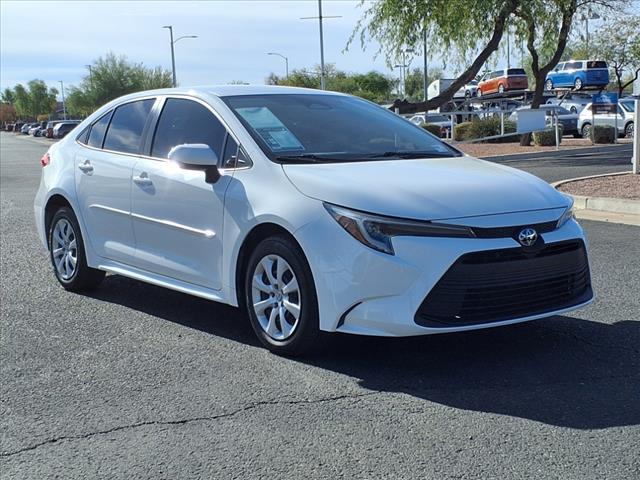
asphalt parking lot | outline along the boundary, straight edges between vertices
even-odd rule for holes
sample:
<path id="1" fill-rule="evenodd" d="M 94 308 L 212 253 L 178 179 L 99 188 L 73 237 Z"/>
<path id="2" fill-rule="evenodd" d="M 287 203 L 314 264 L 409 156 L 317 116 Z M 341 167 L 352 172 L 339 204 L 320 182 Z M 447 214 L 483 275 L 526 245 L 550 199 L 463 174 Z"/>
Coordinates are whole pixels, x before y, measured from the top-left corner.
<path id="1" fill-rule="evenodd" d="M 640 477 L 639 439 L 640 435 L 640 227 L 582 221 L 589 237 L 592 272 L 597 299 L 593 305 L 572 314 L 493 330 L 405 339 L 381 339 L 331 335 L 322 354 L 306 360 L 280 359 L 259 347 L 248 323 L 238 310 L 117 276 L 108 276 L 100 290 L 85 296 L 66 292 L 55 281 L 46 253 L 36 237 L 32 204 L 40 173 L 39 160 L 50 141 L 2 133 L 0 137 L 1 265 L 1 414 L 0 474 L 2 478 L 246 478 L 599 479 L 630 479 Z M 550 180 L 630 168 L 622 154 L 572 159 L 507 161 Z"/>

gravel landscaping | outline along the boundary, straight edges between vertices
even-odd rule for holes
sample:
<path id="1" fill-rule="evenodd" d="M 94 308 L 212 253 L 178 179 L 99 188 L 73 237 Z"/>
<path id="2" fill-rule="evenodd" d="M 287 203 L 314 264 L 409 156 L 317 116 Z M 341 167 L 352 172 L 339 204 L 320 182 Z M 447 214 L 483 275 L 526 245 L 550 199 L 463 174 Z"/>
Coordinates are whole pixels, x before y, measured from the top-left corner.
<path id="1" fill-rule="evenodd" d="M 593 197 L 601 197 L 640 200 L 640 175 L 629 173 L 621 175 L 604 176 L 574 181 L 563 184 L 558 187 L 559 190 L 568 194 Z"/>

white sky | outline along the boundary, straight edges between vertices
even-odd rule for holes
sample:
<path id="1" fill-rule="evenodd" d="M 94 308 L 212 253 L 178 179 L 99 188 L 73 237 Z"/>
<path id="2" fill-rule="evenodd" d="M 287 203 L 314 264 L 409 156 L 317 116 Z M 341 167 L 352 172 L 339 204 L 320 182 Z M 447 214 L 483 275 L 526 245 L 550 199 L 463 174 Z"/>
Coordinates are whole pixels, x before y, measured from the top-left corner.
<path id="1" fill-rule="evenodd" d="M 252 0 L 168 1 L 30 1 L 0 0 L 0 89 L 39 77 L 53 87 L 61 80 L 68 84 L 77 84 L 87 72 L 85 65 L 110 51 L 149 66 L 160 65 L 170 70 L 169 32 L 162 25 L 173 25 L 175 36 L 198 35 L 198 39 L 183 39 L 175 45 L 178 82 L 183 86 L 226 83 L 236 80 L 262 84 L 270 71 L 284 76 L 284 59 L 265 54 L 272 51 L 288 56 L 290 70 L 319 64 L 319 37 L 317 20 L 301 20 L 300 16 L 317 16 L 317 0 Z M 378 46 L 372 42 L 363 53 L 358 39 L 347 52 L 343 51 L 357 21 L 361 18 L 364 7 L 356 0 L 323 0 L 323 15 L 341 15 L 342 18 L 324 20 L 325 62 L 336 64 L 338 69 L 353 72 L 365 72 L 373 69 L 390 74 L 383 57 L 374 58 Z M 443 67 L 438 56 L 430 60 L 430 67 Z M 422 67 L 422 57 L 416 57 L 411 67 Z M 506 66 L 506 60 L 500 57 L 495 67 Z M 520 55 L 516 50 L 514 64 L 519 61 Z M 429 48 L 436 53 L 436 45 Z"/>

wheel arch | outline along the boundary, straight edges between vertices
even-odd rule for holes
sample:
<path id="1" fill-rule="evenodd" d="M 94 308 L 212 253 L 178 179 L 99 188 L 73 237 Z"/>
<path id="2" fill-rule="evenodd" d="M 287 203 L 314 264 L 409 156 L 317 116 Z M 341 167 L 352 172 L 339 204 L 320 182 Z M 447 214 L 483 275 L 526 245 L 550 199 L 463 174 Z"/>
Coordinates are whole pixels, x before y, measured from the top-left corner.
<path id="1" fill-rule="evenodd" d="M 48 234 L 53 218 L 55 214 L 60 208 L 64 207 L 68 207 L 73 211 L 77 218 L 78 216 L 68 198 L 63 195 L 59 193 L 55 193 L 49 197 L 45 205 L 43 213 L 44 213 L 44 223 L 45 233 L 47 240 L 47 244 L 49 241 L 49 234 Z"/>
<path id="2" fill-rule="evenodd" d="M 301 245 L 290 231 L 281 225 L 271 222 L 264 222 L 253 227 L 244 238 L 238 252 L 235 263 L 234 274 L 235 278 L 233 284 L 236 291 L 236 300 L 241 307 L 244 301 L 244 273 L 247 267 L 251 253 L 256 246 L 263 240 L 274 235 L 283 235 L 289 238 L 299 248 L 303 255 L 304 259 L 308 265 L 308 260 Z"/>

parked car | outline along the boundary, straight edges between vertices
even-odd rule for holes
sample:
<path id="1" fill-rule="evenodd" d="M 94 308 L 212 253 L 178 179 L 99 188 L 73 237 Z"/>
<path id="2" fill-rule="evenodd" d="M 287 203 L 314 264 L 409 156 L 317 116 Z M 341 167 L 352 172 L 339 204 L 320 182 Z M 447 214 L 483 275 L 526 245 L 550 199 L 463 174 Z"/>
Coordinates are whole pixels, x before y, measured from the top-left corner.
<path id="1" fill-rule="evenodd" d="M 24 123 L 22 122 L 16 122 L 14 125 L 13 132 L 17 134 L 22 132 L 21 131 L 21 130 L 24 125 Z"/>
<path id="2" fill-rule="evenodd" d="M 588 104 L 582 111 L 579 116 L 578 123 L 578 129 L 584 138 L 589 138 L 591 135 L 592 124 L 599 125 L 608 125 L 613 126 L 617 125 L 618 135 L 622 137 L 626 136 L 633 137 L 634 133 L 634 117 L 633 102 L 630 106 L 627 102 L 618 102 L 617 114 L 607 113 L 606 114 L 600 113 L 592 114 L 592 103 Z"/>
<path id="3" fill-rule="evenodd" d="M 426 115 L 424 114 L 417 114 L 409 118 L 409 121 L 419 126 L 426 124 L 436 125 L 436 126 L 440 127 L 440 137 L 445 138 L 449 138 L 451 130 L 451 120 L 449 116 L 440 114 L 430 113 Z M 454 119 L 454 125 L 455 123 L 455 117 Z"/>
<path id="4" fill-rule="evenodd" d="M 37 125 L 38 124 L 30 123 L 27 123 L 23 124 L 20 130 L 20 133 L 25 134 L 25 135 L 29 133 L 29 130 L 33 127 Z"/>
<path id="5" fill-rule="evenodd" d="M 46 126 L 45 133 L 44 137 L 45 136 L 48 138 L 53 138 L 53 130 L 55 126 L 59 123 L 63 121 L 64 120 L 55 120 L 53 121 L 49 121 Z"/>
<path id="6" fill-rule="evenodd" d="M 576 91 L 586 87 L 606 87 L 609 82 L 609 72 L 607 62 L 599 60 L 572 60 L 560 63 L 552 71 L 547 74 L 545 82 L 545 90 L 552 90 L 555 88 L 572 88 Z"/>
<path id="7" fill-rule="evenodd" d="M 579 114 L 585 106 L 591 102 L 591 95 L 581 94 L 575 93 L 567 93 L 567 95 L 562 98 L 554 98 L 547 100 L 546 104 L 553 105 L 559 105 L 567 109 L 572 113 Z"/>
<path id="8" fill-rule="evenodd" d="M 30 127 L 27 133 L 30 135 L 35 136 L 36 136 L 36 132 L 41 128 L 39 124 L 37 124 L 35 125 Z"/>
<path id="9" fill-rule="evenodd" d="M 63 121 L 56 124 L 53 129 L 53 138 L 59 139 L 63 138 L 81 122 L 77 120 L 71 120 L 69 121 Z"/>
<path id="10" fill-rule="evenodd" d="M 528 89 L 528 79 L 525 70 L 521 68 L 509 68 L 486 73 L 479 82 L 477 88 L 477 96 L 487 95 L 494 93 L 503 93 L 512 90 L 524 90 Z"/>
<path id="11" fill-rule="evenodd" d="M 14 124 L 12 123 L 10 123 L 6 125 L 5 130 L 8 132 L 13 132 L 14 130 Z"/>
<path id="12" fill-rule="evenodd" d="M 473 80 L 462 87 L 454 94 L 454 98 L 471 98 L 477 96 L 478 86 L 478 81 Z"/>
<path id="13" fill-rule="evenodd" d="M 577 138 L 581 138 L 581 134 L 578 129 L 578 114 L 571 113 L 570 111 L 560 106 L 554 105 L 540 105 L 538 109 L 546 111 L 547 125 L 551 127 L 554 123 L 553 116 L 557 115 L 559 123 L 563 128 L 563 135 L 572 135 Z M 524 106 L 517 109 L 509 116 L 509 120 L 517 122 L 519 111 L 532 109 L 530 106 Z"/>
<path id="14" fill-rule="evenodd" d="M 391 112 L 359 98 L 334 92 L 286 87 L 229 85 L 140 92 L 115 100 L 96 111 L 42 157 L 42 178 L 34 202 L 37 230 L 43 246 L 48 249 L 55 277 L 66 290 L 79 291 L 98 287 L 106 271 L 243 308 L 261 344 L 278 353 L 297 355 L 318 344 L 318 331 L 388 336 L 418 335 L 486 328 L 548 317 L 584 306 L 593 300 L 584 233 L 573 217 L 571 199 L 540 179 L 512 168 L 471 158 Z"/>

